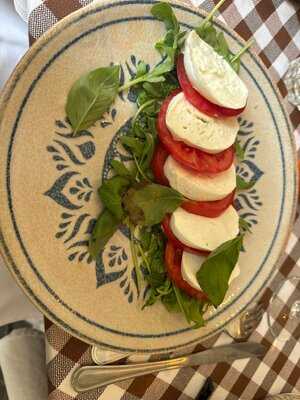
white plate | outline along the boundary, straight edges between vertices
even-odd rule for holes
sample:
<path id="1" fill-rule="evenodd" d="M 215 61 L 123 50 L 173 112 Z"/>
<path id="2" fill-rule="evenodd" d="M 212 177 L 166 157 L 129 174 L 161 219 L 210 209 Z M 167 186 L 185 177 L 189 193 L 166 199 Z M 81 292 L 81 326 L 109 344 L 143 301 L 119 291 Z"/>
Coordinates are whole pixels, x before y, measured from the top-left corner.
<path id="1" fill-rule="evenodd" d="M 153 65 L 159 59 L 153 45 L 164 33 L 163 24 L 153 19 L 150 14 L 151 2 L 132 0 L 120 2 L 100 1 L 69 16 L 44 35 L 27 53 L 17 67 L 5 88 L 0 101 L 0 147 L 1 151 L 0 186 L 2 252 L 13 275 L 31 299 L 49 318 L 72 334 L 90 343 L 105 346 L 113 350 L 154 352 L 174 350 L 200 341 L 216 333 L 241 312 L 262 292 L 274 272 L 291 227 L 295 211 L 297 182 L 294 140 L 280 96 L 271 81 L 265 68 L 255 54 L 247 53 L 242 59 L 241 76 L 248 86 L 250 95 L 247 107 L 240 120 L 241 129 L 240 138 L 246 149 L 246 159 L 239 167 L 239 173 L 250 179 L 255 178 L 259 181 L 254 188 L 238 195 L 237 206 L 239 213 L 251 223 L 253 232 L 245 241 L 245 251 L 240 258 L 241 276 L 232 285 L 224 302 L 217 310 L 208 312 L 206 327 L 198 330 L 191 329 L 180 315 L 168 313 L 160 304 L 141 311 L 142 300 L 137 300 L 136 286 L 132 277 L 132 263 L 125 229 L 112 238 L 104 252 L 102 260 L 96 264 L 89 259 L 86 246 L 89 228 L 101 209 L 96 192 L 101 176 L 108 176 L 111 157 L 119 157 L 122 152 L 117 143 L 121 128 L 126 125 L 135 108 L 133 95 L 118 98 L 113 109 L 102 121 L 76 139 L 70 137 L 70 127 L 65 121 L 64 105 L 69 88 L 82 73 L 111 62 L 121 63 L 126 80 L 140 58 Z M 176 14 L 183 27 L 188 29 L 199 24 L 202 17 L 201 12 L 178 3 L 172 3 Z M 237 51 L 245 44 L 237 35 L 217 21 L 216 25 L 223 31 L 233 51 Z"/>

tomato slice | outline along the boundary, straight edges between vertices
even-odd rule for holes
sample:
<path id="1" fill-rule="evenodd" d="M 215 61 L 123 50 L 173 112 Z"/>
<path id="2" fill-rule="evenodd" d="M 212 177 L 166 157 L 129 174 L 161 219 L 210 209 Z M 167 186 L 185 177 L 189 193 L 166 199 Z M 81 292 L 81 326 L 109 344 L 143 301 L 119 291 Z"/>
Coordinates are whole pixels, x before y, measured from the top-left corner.
<path id="1" fill-rule="evenodd" d="M 213 218 L 217 217 L 223 213 L 234 201 L 235 191 L 229 194 L 229 195 L 222 199 L 214 201 L 197 201 L 189 200 L 182 203 L 181 207 L 187 211 L 194 214 L 201 215 L 207 217 Z M 158 144 L 155 150 L 153 158 L 152 163 L 151 163 L 156 182 L 165 186 L 169 186 L 169 182 L 167 178 L 164 173 L 164 164 L 168 155 L 168 153 L 161 144 Z"/>
<path id="2" fill-rule="evenodd" d="M 220 215 L 233 203 L 235 194 L 235 190 L 224 198 L 219 200 L 213 201 L 191 201 L 191 200 L 183 202 L 181 206 L 182 208 L 191 213 L 207 217 L 212 218 L 218 217 Z"/>
<path id="3" fill-rule="evenodd" d="M 188 252 L 196 254 L 204 255 L 208 255 L 209 253 L 208 251 L 204 251 L 196 249 L 195 249 L 184 244 L 178 239 L 177 238 L 172 231 L 170 225 L 170 215 L 166 215 L 162 222 L 162 226 L 163 230 L 169 241 L 173 243 L 175 247 Z"/>
<path id="4" fill-rule="evenodd" d="M 190 296 L 202 301 L 203 300 L 207 300 L 207 297 L 205 293 L 194 288 L 187 283 L 182 277 L 181 270 L 181 266 L 182 250 L 178 248 L 174 245 L 172 241 L 168 241 L 165 250 L 165 262 L 168 276 L 173 283 L 187 294 Z"/>
<path id="5" fill-rule="evenodd" d="M 184 67 L 184 63 L 183 54 L 180 54 L 178 58 L 177 65 L 177 74 L 179 82 L 181 87 L 184 92 L 186 99 L 196 108 L 200 111 L 210 116 L 215 117 L 227 117 L 236 116 L 243 112 L 245 107 L 238 109 L 233 109 L 220 106 L 213 103 L 208 100 L 204 97 L 197 91 L 193 87 L 188 78 Z"/>
<path id="6" fill-rule="evenodd" d="M 168 186 L 169 182 L 167 178 L 164 173 L 164 165 L 167 158 L 169 154 L 168 153 L 163 146 L 160 143 L 156 146 L 155 151 L 151 162 L 151 166 L 156 182 L 162 185 Z"/>
<path id="7" fill-rule="evenodd" d="M 180 91 L 175 89 L 163 103 L 160 110 L 157 121 L 157 129 L 160 140 L 168 152 L 172 155 L 175 160 L 185 167 L 204 174 L 213 174 L 221 172 L 229 168 L 233 162 L 234 156 L 234 148 L 233 146 L 217 154 L 209 154 L 195 148 L 191 147 L 180 141 L 174 140 L 166 124 L 166 115 L 169 104 L 173 97 L 177 95 Z"/>

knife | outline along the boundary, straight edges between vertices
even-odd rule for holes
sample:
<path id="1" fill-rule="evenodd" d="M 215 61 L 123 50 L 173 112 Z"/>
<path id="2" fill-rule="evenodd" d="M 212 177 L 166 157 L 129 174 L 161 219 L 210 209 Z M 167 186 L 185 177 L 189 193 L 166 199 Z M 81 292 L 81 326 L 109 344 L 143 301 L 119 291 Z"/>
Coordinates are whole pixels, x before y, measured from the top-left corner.
<path id="1" fill-rule="evenodd" d="M 78 392 L 82 392 L 111 384 L 117 382 L 161 371 L 179 368 L 189 366 L 196 366 L 204 364 L 209 364 L 221 362 L 232 362 L 238 359 L 257 357 L 262 357 L 265 353 L 266 349 L 262 344 L 246 342 L 247 343 L 236 343 L 214 348 L 197 353 L 173 359 L 169 359 L 161 361 L 122 365 L 90 366 L 81 367 L 74 371 L 71 380 L 73 388 Z"/>

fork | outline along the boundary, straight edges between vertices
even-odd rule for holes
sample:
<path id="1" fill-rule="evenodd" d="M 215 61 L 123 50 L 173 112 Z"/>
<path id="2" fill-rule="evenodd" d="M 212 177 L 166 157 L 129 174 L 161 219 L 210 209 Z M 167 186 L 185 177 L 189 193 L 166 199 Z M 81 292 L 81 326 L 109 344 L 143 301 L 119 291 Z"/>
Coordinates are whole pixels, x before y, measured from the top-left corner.
<path id="1" fill-rule="evenodd" d="M 262 304 L 258 303 L 253 307 L 247 310 L 238 318 L 228 324 L 225 328 L 225 332 L 232 338 L 236 341 L 246 341 L 259 324 L 262 318 L 264 311 Z M 92 358 L 95 363 L 99 365 L 104 365 L 117 362 L 126 360 L 130 353 L 123 353 L 108 351 L 95 346 L 93 346 L 92 351 Z"/>
<path id="2" fill-rule="evenodd" d="M 246 341 L 254 331 L 259 324 L 262 318 L 264 312 L 263 305 L 259 303 L 247 310 L 237 319 L 228 324 L 225 328 L 225 332 L 230 336 L 236 341 Z"/>

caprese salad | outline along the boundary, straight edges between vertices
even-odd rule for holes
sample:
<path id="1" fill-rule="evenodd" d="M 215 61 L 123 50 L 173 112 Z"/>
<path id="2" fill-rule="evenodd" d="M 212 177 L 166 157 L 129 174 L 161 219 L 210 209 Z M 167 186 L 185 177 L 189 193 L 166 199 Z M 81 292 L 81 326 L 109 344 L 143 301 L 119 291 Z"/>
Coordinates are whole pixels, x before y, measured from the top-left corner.
<path id="1" fill-rule="evenodd" d="M 170 312 L 182 312 L 189 323 L 198 328 L 204 324 L 203 314 L 209 305 L 216 307 L 222 303 L 229 285 L 239 274 L 238 258 L 243 245 L 243 238 L 249 227 L 239 216 L 233 205 L 236 190 L 249 188 L 255 184 L 236 177 L 236 153 L 242 158 L 242 149 L 237 138 L 239 127 L 237 117 L 247 107 L 248 89 L 238 74 L 241 55 L 248 49 L 249 43 L 236 56 L 231 52 L 223 34 L 215 29 L 212 20 L 216 11 L 225 0 L 222 0 L 196 29 L 187 32 L 183 32 L 169 3 L 157 3 L 150 9 L 153 16 L 165 23 L 167 35 L 154 46 L 162 56 L 161 62 L 151 69 L 142 60 L 138 63 L 135 77 L 125 84 L 120 84 L 120 67 L 116 65 L 91 71 L 76 82 L 69 92 L 66 109 L 74 134 L 90 126 L 110 107 L 117 95 L 129 90 L 133 91 L 137 97 L 138 110 L 131 121 L 130 128 L 121 136 L 120 140 L 128 155 L 125 162 L 118 158 L 112 161 L 113 176 L 102 183 L 98 191 L 103 207 L 91 235 L 89 249 L 91 255 L 96 258 L 103 252 L 107 243 L 122 224 L 129 228 L 132 259 L 138 292 L 145 300 L 143 307 L 150 306 L 160 300 Z"/>

